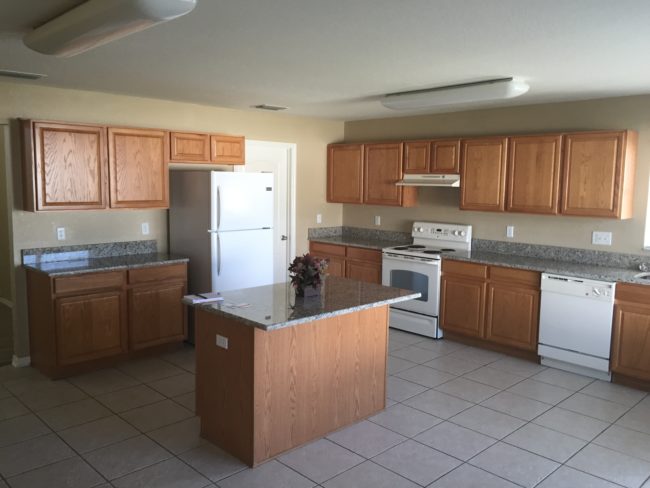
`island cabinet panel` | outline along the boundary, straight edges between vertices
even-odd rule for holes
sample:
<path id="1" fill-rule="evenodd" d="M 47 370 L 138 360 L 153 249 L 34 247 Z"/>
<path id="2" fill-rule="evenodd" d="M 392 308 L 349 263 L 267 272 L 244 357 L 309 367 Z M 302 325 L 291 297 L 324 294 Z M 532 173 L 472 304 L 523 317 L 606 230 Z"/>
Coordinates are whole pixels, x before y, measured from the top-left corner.
<path id="1" fill-rule="evenodd" d="M 362 203 L 363 199 L 363 170 L 364 146 L 361 144 L 334 144 L 328 146 L 327 175 L 327 201 L 341 203 Z"/>
<path id="2" fill-rule="evenodd" d="M 201 435 L 253 466 L 281 453 L 380 411 L 385 407 L 385 396 L 388 306 L 382 306 L 270 331 L 266 331 L 198 309 L 197 317 L 197 412 L 201 417 Z M 228 337 L 228 349 L 215 346 L 216 334 Z M 205 371 L 222 373 L 207 375 Z"/>
<path id="3" fill-rule="evenodd" d="M 562 214 L 569 215 L 618 218 L 624 219 L 632 217 L 632 205 L 636 155 L 637 135 L 634 131 L 619 131 L 617 132 L 592 132 L 569 134 L 564 135 L 564 168 L 562 192 Z"/>
<path id="4" fill-rule="evenodd" d="M 614 373 L 645 382 L 645 388 L 650 387 L 650 288 L 646 285 L 618 284 L 616 291 L 616 299 L 614 313 L 614 318 L 611 368 Z"/>
<path id="5" fill-rule="evenodd" d="M 431 143 L 431 156 L 430 167 L 429 169 L 431 173 L 443 173 L 458 174 L 460 170 L 460 140 L 456 139 L 454 140 L 436 140 Z"/>
<path id="6" fill-rule="evenodd" d="M 403 188 L 395 184 L 402 179 L 403 171 L 402 163 L 403 143 L 387 143 L 385 144 L 366 144 L 364 151 L 364 176 L 363 200 L 365 204 L 386 205 L 393 205 L 398 206 L 402 205 Z"/>
<path id="7" fill-rule="evenodd" d="M 506 162 L 507 150 L 507 138 L 492 137 L 488 138 L 466 139 L 461 142 L 461 157 L 460 168 L 461 176 L 460 199 L 460 208 L 464 210 L 505 211 Z"/>
<path id="8" fill-rule="evenodd" d="M 424 141 L 408 141 L 404 142 L 404 173 L 409 173 L 420 174 L 429 173 L 431 141 L 428 140 Z"/>
<path id="9" fill-rule="evenodd" d="M 562 135 L 548 135 L 544 136 L 521 136 L 509 138 L 509 148 L 507 186 L 507 211 L 546 214 L 557 214 L 559 210 L 560 165 L 562 140 Z"/>
<path id="10" fill-rule="evenodd" d="M 42 122 L 23 121 L 24 160 L 25 208 L 30 211 L 61 210 L 101 209 L 107 208 L 107 152 L 106 131 L 105 127 Z"/>
<path id="11" fill-rule="evenodd" d="M 117 355 L 127 352 L 128 344 L 124 317 L 126 305 L 123 291 L 117 290 L 111 292 L 62 298 L 57 299 L 55 304 L 56 314 L 57 359 L 59 364 L 66 365 Z"/>
<path id="12" fill-rule="evenodd" d="M 128 129 L 108 127 L 110 190 L 110 207 L 115 208 L 167 208 L 169 204 L 168 159 L 169 135 L 168 131 L 141 129 Z"/>
<path id="13" fill-rule="evenodd" d="M 210 138 L 210 134 L 198 133 L 170 132 L 170 161 L 177 162 L 186 162 L 209 163 L 211 157 Z"/>
<path id="14" fill-rule="evenodd" d="M 244 136 L 234 136 L 219 134 L 214 134 L 210 136 L 211 152 L 211 161 L 215 163 L 224 163 L 236 165 L 243 165 L 245 162 L 245 140 Z"/>

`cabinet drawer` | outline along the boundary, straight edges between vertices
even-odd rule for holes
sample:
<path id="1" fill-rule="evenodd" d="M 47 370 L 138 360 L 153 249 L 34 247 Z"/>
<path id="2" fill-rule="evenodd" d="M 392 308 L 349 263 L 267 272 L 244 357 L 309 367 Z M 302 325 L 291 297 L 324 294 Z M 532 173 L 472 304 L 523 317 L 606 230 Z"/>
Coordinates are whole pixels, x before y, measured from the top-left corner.
<path id="1" fill-rule="evenodd" d="M 486 280 L 488 267 L 487 266 L 473 263 L 448 260 L 443 260 L 442 265 L 442 269 L 443 273 L 462 275 Z"/>
<path id="2" fill-rule="evenodd" d="M 535 287 L 539 287 L 540 285 L 541 276 L 539 272 L 496 266 L 490 266 L 490 280 L 499 281 L 511 282 L 515 281 L 519 283 L 529 285 Z"/>
<path id="3" fill-rule="evenodd" d="M 128 283 L 133 284 L 153 282 L 178 280 L 185 281 L 187 278 L 187 268 L 186 264 L 176 264 L 172 265 L 167 265 L 134 269 L 128 271 Z"/>
<path id="4" fill-rule="evenodd" d="M 620 283 L 616 285 L 615 296 L 616 300 L 642 304 L 650 304 L 650 286 L 638 284 Z"/>
<path id="5" fill-rule="evenodd" d="M 93 273 L 62 277 L 54 279 L 54 293 L 59 294 L 75 292 L 87 292 L 93 290 L 97 290 L 111 288 L 119 288 L 123 286 L 124 278 L 124 272 L 120 271 L 115 272 Z"/>
<path id="6" fill-rule="evenodd" d="M 318 242 L 310 242 L 310 252 L 317 256 L 328 255 L 345 256 L 346 252 L 346 249 L 344 245 L 329 244 Z"/>
<path id="7" fill-rule="evenodd" d="M 381 251 L 377 250 L 367 249 L 348 246 L 346 252 L 347 258 L 357 260 L 379 263 L 381 263 L 382 259 L 382 255 Z"/>

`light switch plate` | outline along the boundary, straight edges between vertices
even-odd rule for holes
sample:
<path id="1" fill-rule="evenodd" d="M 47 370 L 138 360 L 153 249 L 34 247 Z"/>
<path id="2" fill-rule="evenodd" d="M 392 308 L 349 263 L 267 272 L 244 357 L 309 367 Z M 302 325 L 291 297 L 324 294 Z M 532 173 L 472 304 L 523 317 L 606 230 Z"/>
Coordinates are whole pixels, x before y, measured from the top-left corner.
<path id="1" fill-rule="evenodd" d="M 322 213 L 321 215 L 320 213 L 316 215 L 316 223 L 318 224 L 322 223 Z"/>
<path id="2" fill-rule="evenodd" d="M 149 224 L 148 222 L 143 222 L 141 225 L 142 236 L 143 235 L 149 235 L 150 231 Z"/>
<path id="3" fill-rule="evenodd" d="M 374 225 L 376 226 L 380 226 L 381 224 L 381 216 L 374 216 Z"/>
<path id="4" fill-rule="evenodd" d="M 594 231 L 592 234 L 592 244 L 596 245 L 600 245 L 611 246 L 612 244 L 612 232 Z"/>
<path id="5" fill-rule="evenodd" d="M 216 337 L 216 344 L 217 346 L 227 350 L 228 348 L 228 338 L 224 336 L 217 334 Z"/>
<path id="6" fill-rule="evenodd" d="M 57 227 L 56 230 L 57 240 L 61 241 L 66 239 L 66 232 L 64 227 Z"/>
<path id="7" fill-rule="evenodd" d="M 510 225 L 508 225 L 506 229 L 506 237 L 509 238 L 514 238 L 514 226 Z"/>

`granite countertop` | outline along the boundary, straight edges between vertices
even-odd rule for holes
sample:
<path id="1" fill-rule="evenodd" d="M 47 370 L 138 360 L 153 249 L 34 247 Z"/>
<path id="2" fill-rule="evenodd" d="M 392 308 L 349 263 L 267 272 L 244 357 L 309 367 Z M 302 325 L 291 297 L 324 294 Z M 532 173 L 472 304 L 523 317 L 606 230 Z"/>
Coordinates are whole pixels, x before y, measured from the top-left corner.
<path id="1" fill-rule="evenodd" d="M 282 283 L 239 290 L 222 292 L 223 301 L 198 305 L 199 308 L 208 312 L 236 319 L 247 325 L 270 331 L 339 315 L 413 299 L 420 297 L 420 293 L 337 277 L 328 276 L 320 296 L 303 298 L 297 297 L 291 283 Z"/>
<path id="2" fill-rule="evenodd" d="M 120 270 L 188 262 L 188 258 L 176 255 L 155 252 L 151 253 L 132 254 L 98 257 L 93 257 L 55 261 L 39 261 L 22 264 L 25 268 L 44 273 L 50 276 L 63 276 L 77 274 L 96 272 Z"/>
<path id="3" fill-rule="evenodd" d="M 315 242 L 340 245 L 346 245 L 363 248 L 380 250 L 386 247 L 390 247 L 409 244 L 412 243 L 412 239 L 404 239 L 403 241 L 362 238 L 351 236 L 344 236 L 341 235 L 337 236 L 316 237 L 310 238 L 310 241 Z"/>

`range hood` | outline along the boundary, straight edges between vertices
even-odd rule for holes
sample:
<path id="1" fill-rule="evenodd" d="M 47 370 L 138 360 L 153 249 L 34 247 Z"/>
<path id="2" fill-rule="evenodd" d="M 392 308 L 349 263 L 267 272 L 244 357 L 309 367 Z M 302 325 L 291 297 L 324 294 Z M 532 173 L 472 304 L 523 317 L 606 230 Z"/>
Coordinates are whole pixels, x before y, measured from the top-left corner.
<path id="1" fill-rule="evenodd" d="M 403 179 L 395 184 L 398 186 L 415 186 L 438 187 L 460 187 L 460 176 L 457 174 L 405 174 Z"/>

